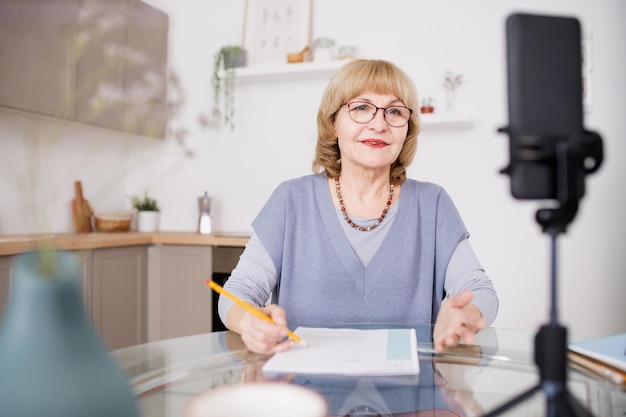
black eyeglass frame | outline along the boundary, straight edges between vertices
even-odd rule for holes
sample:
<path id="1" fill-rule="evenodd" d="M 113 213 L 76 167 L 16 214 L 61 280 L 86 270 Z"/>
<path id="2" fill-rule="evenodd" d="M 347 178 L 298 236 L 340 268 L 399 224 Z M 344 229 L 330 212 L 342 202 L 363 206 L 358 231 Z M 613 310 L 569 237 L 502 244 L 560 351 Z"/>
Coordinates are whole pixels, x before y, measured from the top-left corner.
<path id="1" fill-rule="evenodd" d="M 359 124 L 363 124 L 371 122 L 376 116 L 378 110 L 383 110 L 383 117 L 386 123 L 391 127 L 395 127 L 397 128 L 405 126 L 409 121 L 412 115 L 413 110 L 405 106 L 398 105 L 390 106 L 386 108 L 379 107 L 370 102 L 364 101 L 350 101 L 341 105 L 348 107 L 348 113 L 352 121 Z M 376 109 L 372 114 L 372 117 L 368 120 L 363 122 L 355 121 L 351 113 L 350 104 L 361 103 L 372 106 Z M 409 110 L 409 116 L 403 124 L 398 126 L 390 124 L 386 117 L 387 115 L 386 110 L 390 109 L 393 108 L 403 108 Z"/>

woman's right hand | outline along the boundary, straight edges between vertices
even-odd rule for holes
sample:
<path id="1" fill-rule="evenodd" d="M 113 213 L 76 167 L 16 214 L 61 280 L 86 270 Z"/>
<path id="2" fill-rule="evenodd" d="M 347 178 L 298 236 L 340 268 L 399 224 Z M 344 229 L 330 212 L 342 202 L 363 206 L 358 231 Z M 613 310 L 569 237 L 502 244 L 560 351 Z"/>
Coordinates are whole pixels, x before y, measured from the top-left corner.
<path id="1" fill-rule="evenodd" d="M 229 311 L 229 318 L 233 315 L 235 325 L 230 328 L 239 333 L 243 341 L 248 349 L 254 352 L 262 354 L 272 354 L 288 350 L 292 346 L 293 341 L 287 337 L 288 330 L 285 310 L 277 305 L 272 305 L 261 308 L 259 310 L 273 319 L 274 323 L 264 320 L 256 316 L 236 305 L 233 305 L 230 310 L 236 309 L 236 311 Z"/>

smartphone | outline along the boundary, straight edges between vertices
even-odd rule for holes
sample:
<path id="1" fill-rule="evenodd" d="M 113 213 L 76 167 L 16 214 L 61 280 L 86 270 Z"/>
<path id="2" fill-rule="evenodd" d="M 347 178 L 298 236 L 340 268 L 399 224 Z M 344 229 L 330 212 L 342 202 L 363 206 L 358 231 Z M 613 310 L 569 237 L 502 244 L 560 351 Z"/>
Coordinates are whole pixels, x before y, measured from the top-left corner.
<path id="1" fill-rule="evenodd" d="M 581 29 L 577 18 L 516 13 L 508 17 L 506 23 L 506 34 L 509 125 L 503 131 L 509 134 L 510 146 L 510 165 L 502 171 L 511 176 L 511 194 L 519 199 L 557 199 L 559 194 L 557 152 L 557 146 L 572 145 L 584 134 Z M 572 174 L 576 176 L 575 193 L 581 197 L 584 192 L 584 171 L 573 169 Z"/>

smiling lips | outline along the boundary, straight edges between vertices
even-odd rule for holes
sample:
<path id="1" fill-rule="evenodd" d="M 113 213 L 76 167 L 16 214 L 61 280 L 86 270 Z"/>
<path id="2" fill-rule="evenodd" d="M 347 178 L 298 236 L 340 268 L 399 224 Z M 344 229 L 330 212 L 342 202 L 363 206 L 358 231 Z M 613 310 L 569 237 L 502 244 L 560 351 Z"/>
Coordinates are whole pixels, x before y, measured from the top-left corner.
<path id="1" fill-rule="evenodd" d="M 381 140 L 371 139 L 366 140 L 362 141 L 363 144 L 373 147 L 383 147 L 388 145 L 387 143 Z"/>

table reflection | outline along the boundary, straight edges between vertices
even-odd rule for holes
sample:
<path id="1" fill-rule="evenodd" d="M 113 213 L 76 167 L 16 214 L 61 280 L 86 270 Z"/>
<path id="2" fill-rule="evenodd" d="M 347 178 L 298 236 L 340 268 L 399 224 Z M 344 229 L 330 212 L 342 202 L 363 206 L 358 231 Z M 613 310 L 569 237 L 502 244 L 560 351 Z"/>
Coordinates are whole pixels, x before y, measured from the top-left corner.
<path id="1" fill-rule="evenodd" d="M 420 373 L 418 377 L 353 377 L 263 373 L 262 367 L 269 357 L 247 351 L 239 335 L 227 331 L 160 341 L 115 351 L 113 355 L 130 376 L 143 417 L 183 416 L 185 405 L 190 399 L 220 385 L 233 384 L 249 384 L 268 381 L 295 384 L 314 390 L 322 394 L 328 402 L 330 416 L 480 416 L 536 384 L 538 377 L 532 357 L 532 342 L 534 334 L 527 332 L 488 328 L 477 334 L 477 345 L 459 347 L 438 355 L 432 348 L 432 326 L 417 326 L 417 332 Z M 624 388 L 587 374 L 571 371 L 569 381 L 571 390 L 597 416 L 623 416 L 626 409 L 626 392 Z M 545 410 L 545 399 L 539 394 L 535 398 L 505 415 L 543 415 Z"/>
<path id="2" fill-rule="evenodd" d="M 416 327 L 417 337 L 423 347 L 420 356 L 420 372 L 418 376 L 379 377 L 354 377 L 303 375 L 268 375 L 261 370 L 264 361 L 247 361 L 249 355 L 238 336 L 231 333 L 224 334 L 226 348 L 236 354 L 243 353 L 242 362 L 243 371 L 241 382 L 275 381 L 292 383 L 312 389 L 322 394 L 328 402 L 330 416 L 347 416 L 360 415 L 383 416 L 412 416 L 425 415 L 450 416 L 463 416 L 465 408 L 481 412 L 482 408 L 473 397 L 471 387 L 464 382 L 464 376 L 472 367 L 460 366 L 441 355 L 435 355 L 432 349 L 432 333 L 430 327 Z M 462 347 L 454 350 L 456 355 L 462 355 L 467 364 L 477 365 L 483 358 L 481 345 Z M 486 343 L 486 349 L 497 352 L 497 339 L 492 329 L 485 332 L 482 339 L 488 339 L 491 335 L 491 346 Z M 457 394 L 457 390 L 461 385 L 463 394 Z M 456 383 L 450 385 L 451 380 Z"/>

